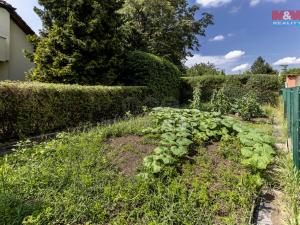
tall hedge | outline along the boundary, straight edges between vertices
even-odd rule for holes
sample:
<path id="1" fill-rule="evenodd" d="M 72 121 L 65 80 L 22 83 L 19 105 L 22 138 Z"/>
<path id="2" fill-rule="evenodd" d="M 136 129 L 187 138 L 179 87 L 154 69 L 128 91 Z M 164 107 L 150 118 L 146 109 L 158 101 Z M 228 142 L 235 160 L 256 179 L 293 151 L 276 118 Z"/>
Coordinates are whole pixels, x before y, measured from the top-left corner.
<path id="1" fill-rule="evenodd" d="M 210 100 L 213 94 L 214 90 L 218 90 L 222 88 L 223 85 L 226 80 L 226 77 L 222 75 L 204 75 L 202 76 L 188 77 L 184 77 L 182 78 L 183 82 L 183 87 L 182 92 L 181 94 L 184 100 L 187 100 L 191 98 L 193 92 L 193 88 L 198 87 L 200 88 L 201 94 L 201 100 L 206 102 Z"/>
<path id="2" fill-rule="evenodd" d="M 180 98 L 181 73 L 179 69 L 172 63 L 166 59 L 156 56 L 152 54 L 139 51 L 134 51 L 129 53 L 125 61 L 124 70 L 119 80 L 122 84 L 129 85 L 148 86 L 153 92 L 162 102 L 167 101 L 176 101 Z"/>
<path id="3" fill-rule="evenodd" d="M 66 128 L 77 126 L 81 123 L 88 122 L 98 122 L 104 120 L 123 116 L 128 111 L 134 113 L 141 112 L 142 106 L 147 105 L 155 104 L 149 89 L 145 87 L 116 87 L 94 86 L 65 85 L 59 84 L 26 83 L 18 82 L 0 82 L 0 142 L 12 138 L 17 138 L 30 135 L 41 134 Z"/>
<path id="4" fill-rule="evenodd" d="M 194 87 L 199 86 L 201 91 L 201 100 L 205 102 L 210 101 L 214 91 L 219 89 L 224 88 L 225 95 L 231 99 L 239 98 L 244 95 L 250 92 L 255 93 L 260 103 L 276 104 L 277 99 L 280 87 L 279 83 L 278 76 L 274 75 L 230 75 L 226 76 L 204 75 L 206 76 L 192 77 L 186 77 L 182 78 L 184 84 L 184 88 L 182 90 L 182 94 L 186 100 L 192 98 L 192 92 Z"/>

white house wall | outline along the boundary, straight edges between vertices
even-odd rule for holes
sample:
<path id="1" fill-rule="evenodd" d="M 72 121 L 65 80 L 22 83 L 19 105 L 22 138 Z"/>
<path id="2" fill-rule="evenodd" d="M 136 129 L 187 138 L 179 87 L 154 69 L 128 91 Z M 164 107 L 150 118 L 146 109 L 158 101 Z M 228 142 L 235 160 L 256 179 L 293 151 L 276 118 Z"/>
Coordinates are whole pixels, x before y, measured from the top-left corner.
<path id="1" fill-rule="evenodd" d="M 33 47 L 31 43 L 27 40 L 25 33 L 16 25 L 14 21 L 11 20 L 11 24 L 10 29 L 11 33 L 10 42 L 10 50 L 9 71 L 9 79 L 12 80 L 24 80 L 25 78 L 25 72 L 28 72 L 34 66 L 24 55 L 23 51 L 26 49 L 26 50 L 31 52 L 33 51 Z"/>
<path id="2" fill-rule="evenodd" d="M 9 70 L 8 66 L 9 52 L 10 28 L 10 15 L 5 9 L 1 8 L 0 9 L 0 56 L 0 80 L 8 79 Z"/>
<path id="3" fill-rule="evenodd" d="M 0 48 L 0 61 L 7 61 L 9 60 L 9 56 L 10 32 L 10 15 L 8 11 L 2 8 L 0 8 Z"/>
<path id="4" fill-rule="evenodd" d="M 0 68 L 0 80 L 25 80 L 25 72 L 29 71 L 34 65 L 24 56 L 23 49 L 30 51 L 34 50 L 32 44 L 26 39 L 26 35 L 20 27 L 12 20 L 8 11 L 0 7 Z"/>

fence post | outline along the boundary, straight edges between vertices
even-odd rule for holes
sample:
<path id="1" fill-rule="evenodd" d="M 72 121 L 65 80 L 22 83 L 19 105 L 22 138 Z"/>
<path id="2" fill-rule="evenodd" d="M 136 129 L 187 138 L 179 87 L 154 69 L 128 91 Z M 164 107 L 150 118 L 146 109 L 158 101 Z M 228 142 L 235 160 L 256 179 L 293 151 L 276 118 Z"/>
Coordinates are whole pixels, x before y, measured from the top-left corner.
<path id="1" fill-rule="evenodd" d="M 290 88 L 288 89 L 287 90 L 287 114 L 288 130 L 288 136 L 291 137 L 292 137 L 292 113 L 293 109 L 292 111 L 293 106 L 292 101 L 293 96 L 292 95 L 292 89 Z"/>
<path id="2" fill-rule="evenodd" d="M 293 158 L 294 164 L 298 170 L 300 168 L 299 153 L 299 110 L 300 112 L 299 105 L 299 87 L 295 87 L 297 88 L 293 88 L 293 92 L 292 97 L 293 97 L 291 102 L 292 104 L 290 105 L 292 109 L 292 121 L 291 119 L 292 125 L 292 136 L 293 154 Z"/>
<path id="3" fill-rule="evenodd" d="M 286 89 L 282 89 L 283 96 L 284 106 L 284 118 L 287 118 L 287 89 L 285 88 Z"/>

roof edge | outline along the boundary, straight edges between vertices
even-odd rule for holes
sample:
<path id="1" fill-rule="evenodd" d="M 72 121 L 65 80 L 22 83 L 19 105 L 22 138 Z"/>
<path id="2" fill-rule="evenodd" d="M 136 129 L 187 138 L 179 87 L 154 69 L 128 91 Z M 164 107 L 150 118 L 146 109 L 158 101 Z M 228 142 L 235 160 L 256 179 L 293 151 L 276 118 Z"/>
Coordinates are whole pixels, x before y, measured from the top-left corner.
<path id="1" fill-rule="evenodd" d="M 34 35 L 35 33 L 27 23 L 21 18 L 16 11 L 16 7 L 15 9 L 14 7 L 3 0 L 0 0 L 0 7 L 6 9 L 10 14 L 11 18 L 23 31 L 26 35 Z"/>

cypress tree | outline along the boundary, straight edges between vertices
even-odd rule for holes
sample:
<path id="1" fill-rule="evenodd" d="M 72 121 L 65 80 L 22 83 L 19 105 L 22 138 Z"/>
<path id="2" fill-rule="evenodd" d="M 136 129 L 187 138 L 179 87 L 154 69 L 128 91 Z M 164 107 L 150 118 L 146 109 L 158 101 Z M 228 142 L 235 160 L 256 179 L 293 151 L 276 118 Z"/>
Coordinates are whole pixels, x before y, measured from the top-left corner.
<path id="1" fill-rule="evenodd" d="M 29 78 L 40 81 L 51 82 L 89 84 L 112 84 L 118 77 L 123 58 L 124 48 L 123 34 L 120 28 L 122 24 L 122 17 L 118 12 L 121 8 L 123 4 L 122 0 L 38 0 L 43 9 L 35 8 L 36 13 L 39 15 L 43 23 L 43 27 L 39 37 L 30 37 L 36 49 L 30 58 L 37 65 L 29 74 Z"/>

